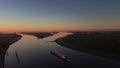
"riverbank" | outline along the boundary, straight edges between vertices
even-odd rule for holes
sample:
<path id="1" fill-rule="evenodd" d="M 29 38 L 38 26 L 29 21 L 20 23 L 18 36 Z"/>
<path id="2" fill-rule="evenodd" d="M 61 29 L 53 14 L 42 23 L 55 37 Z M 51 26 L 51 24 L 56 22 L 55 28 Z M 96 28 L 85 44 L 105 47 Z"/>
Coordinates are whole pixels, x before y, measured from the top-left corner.
<path id="1" fill-rule="evenodd" d="M 104 57 L 113 59 L 120 60 L 120 53 L 119 55 L 120 51 L 120 44 L 119 40 L 120 38 L 120 34 L 118 33 L 74 33 L 76 34 L 66 36 L 62 38 L 60 38 L 54 41 L 57 43 L 63 46 L 70 48 L 74 50 L 80 51 L 88 53 L 99 56 L 103 56 Z"/>
<path id="2" fill-rule="evenodd" d="M 12 34 L 0 34 L 0 47 L 8 46 L 8 45 L 12 44 L 17 41 L 21 39 L 22 36 L 18 35 L 14 33 Z"/>

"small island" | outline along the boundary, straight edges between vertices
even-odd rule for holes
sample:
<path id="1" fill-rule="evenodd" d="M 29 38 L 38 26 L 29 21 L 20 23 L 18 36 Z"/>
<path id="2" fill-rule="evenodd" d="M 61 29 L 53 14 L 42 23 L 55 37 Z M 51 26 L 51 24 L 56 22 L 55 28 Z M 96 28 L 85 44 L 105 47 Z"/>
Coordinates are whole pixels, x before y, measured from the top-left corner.
<path id="1" fill-rule="evenodd" d="M 57 43 L 63 46 L 76 50 L 92 54 L 105 57 L 108 58 L 110 58 L 120 60 L 120 32 L 118 31 L 108 31 L 104 32 L 74 32 L 74 33 L 73 35 L 69 35 L 58 39 L 54 41 Z"/>
<path id="2" fill-rule="evenodd" d="M 23 32 L 22 34 L 32 35 L 38 38 L 43 38 L 48 37 L 53 35 L 55 33 L 43 32 Z"/>

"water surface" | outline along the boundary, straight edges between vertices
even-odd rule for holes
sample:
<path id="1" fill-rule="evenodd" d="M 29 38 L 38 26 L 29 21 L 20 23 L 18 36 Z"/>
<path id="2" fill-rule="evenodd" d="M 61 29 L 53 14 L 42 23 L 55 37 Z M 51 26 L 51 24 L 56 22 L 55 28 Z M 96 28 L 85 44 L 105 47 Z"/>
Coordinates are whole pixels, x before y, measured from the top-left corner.
<path id="1" fill-rule="evenodd" d="M 70 33 L 65 32 L 61 32 L 52 36 L 41 39 L 36 38 L 35 36 L 28 35 L 24 35 L 20 34 L 23 36 L 22 39 L 15 43 L 11 45 L 10 46 L 7 51 L 6 54 L 4 63 L 5 67 L 6 68 L 78 68 L 76 67 L 79 63 L 79 67 L 82 68 L 120 68 L 120 62 L 114 60 L 101 57 L 89 54 L 74 50 L 64 47 L 54 42 L 50 42 L 50 41 L 54 41 L 56 39 L 60 37 L 66 36 L 66 35 Z M 51 54 L 50 53 L 51 50 L 54 50 L 59 52 L 65 55 L 69 58 L 70 61 L 64 61 L 57 58 Z"/>

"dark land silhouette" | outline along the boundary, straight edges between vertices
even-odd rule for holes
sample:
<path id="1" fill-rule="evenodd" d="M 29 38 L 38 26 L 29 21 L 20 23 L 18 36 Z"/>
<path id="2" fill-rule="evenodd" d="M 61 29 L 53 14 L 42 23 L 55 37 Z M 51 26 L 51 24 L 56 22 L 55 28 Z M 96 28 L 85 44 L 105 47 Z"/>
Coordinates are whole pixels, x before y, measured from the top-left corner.
<path id="1" fill-rule="evenodd" d="M 69 35 L 62 38 L 60 38 L 54 41 L 57 43 L 63 46 L 76 50 L 89 53 L 96 55 L 101 56 L 108 58 L 114 59 L 116 60 L 120 60 L 120 32 L 118 31 L 106 31 L 102 32 L 103 31 L 99 32 L 74 32 L 74 33 L 73 35 Z"/>
<path id="2" fill-rule="evenodd" d="M 15 34 L 0 34 L 0 68 L 4 68 L 4 63 L 5 55 L 7 51 L 7 50 L 11 44 L 12 44 L 21 39 L 22 36 Z"/>

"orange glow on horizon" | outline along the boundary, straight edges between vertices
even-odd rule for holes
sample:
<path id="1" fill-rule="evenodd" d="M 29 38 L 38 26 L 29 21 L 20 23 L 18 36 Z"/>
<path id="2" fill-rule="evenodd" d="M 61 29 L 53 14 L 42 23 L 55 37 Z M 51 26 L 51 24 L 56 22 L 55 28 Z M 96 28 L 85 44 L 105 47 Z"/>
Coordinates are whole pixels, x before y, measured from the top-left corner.
<path id="1" fill-rule="evenodd" d="M 35 23 L 31 23 L 35 21 L 32 21 L 28 23 L 28 20 L 25 24 L 25 21 L 21 21 L 17 22 L 19 21 L 8 20 L 4 20 L 2 21 L 1 19 L 1 22 L 5 22 L 4 23 L 0 23 L 0 32 L 51 32 L 66 31 L 89 31 L 94 30 L 92 31 L 97 30 L 109 30 L 120 29 L 119 27 L 119 23 L 118 25 L 111 25 L 113 24 L 106 25 L 108 24 L 103 25 L 93 24 L 95 25 L 91 24 L 87 24 L 81 23 L 78 21 L 70 21 L 72 22 L 68 21 L 55 21 L 51 22 L 45 21 L 41 22 L 43 21 L 38 21 Z M 85 21 L 80 21 L 83 22 Z"/>
<path id="2" fill-rule="evenodd" d="M 38 26 L 33 25 L 32 27 L 32 25 L 26 26 L 27 25 L 22 26 L 24 25 L 21 25 L 17 26 L 19 25 L 15 26 L 17 25 L 13 26 L 12 25 L 10 26 L 6 25 L 8 26 L 1 26 L 0 28 L 0 32 L 52 32 L 65 31 L 83 31 L 96 30 L 115 30 L 110 27 L 112 26 L 108 27 L 103 27 L 99 26 L 101 27 L 95 26 L 97 27 L 93 26 L 71 26 L 73 25 L 69 26 L 65 25 L 65 26 L 51 25 L 53 26 L 48 25 L 46 26 L 42 26 L 36 25 Z M 115 29 L 120 29 L 116 27 Z"/>
<path id="3" fill-rule="evenodd" d="M 21 28 L 17 27 L 19 28 L 15 27 L 10 28 L 12 27 L 3 27 L 5 28 L 1 27 L 0 28 L 0 32 L 52 32 L 65 31 L 76 31 L 80 29 L 81 28 L 75 27 L 46 27 L 42 28 L 44 27 L 39 28 L 41 27 L 37 28 L 26 28 L 28 27 L 24 28 L 19 27 Z"/>

